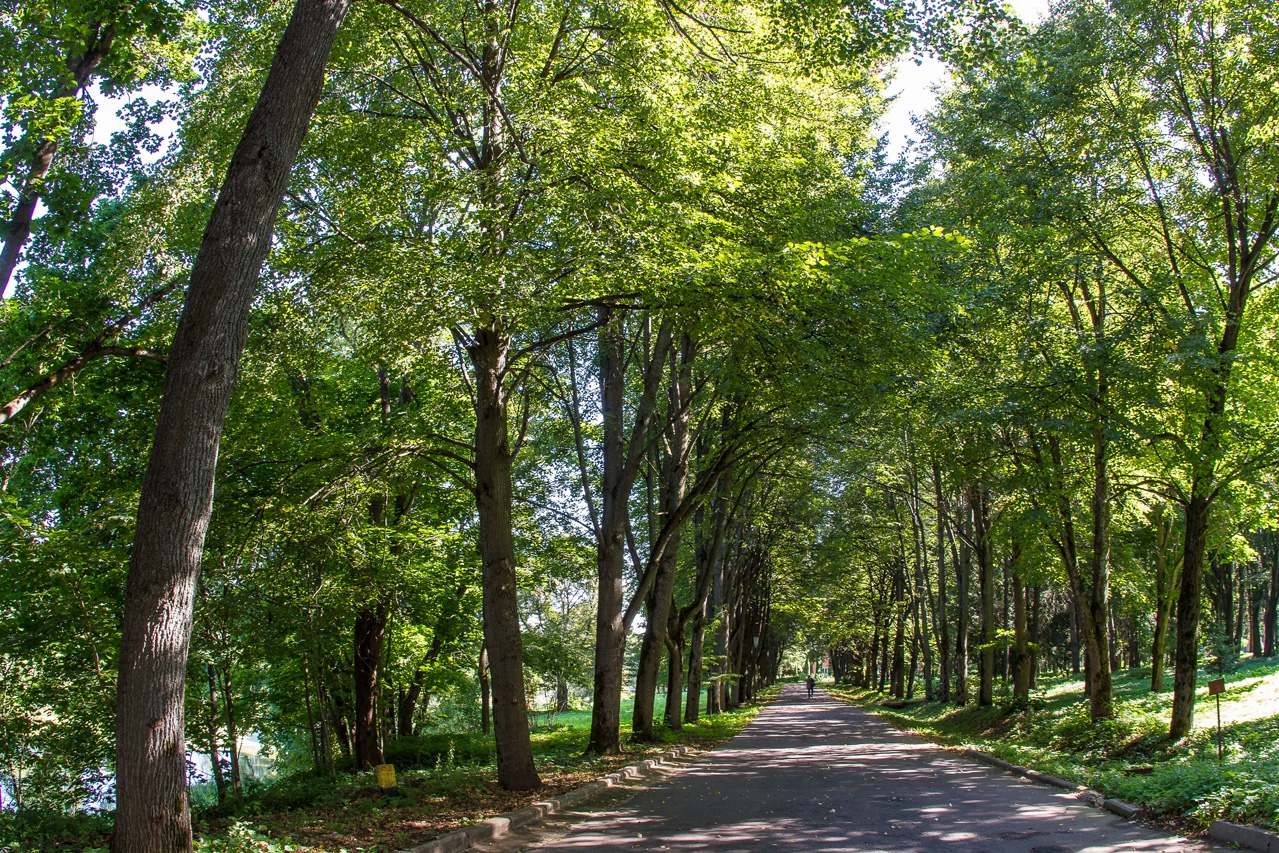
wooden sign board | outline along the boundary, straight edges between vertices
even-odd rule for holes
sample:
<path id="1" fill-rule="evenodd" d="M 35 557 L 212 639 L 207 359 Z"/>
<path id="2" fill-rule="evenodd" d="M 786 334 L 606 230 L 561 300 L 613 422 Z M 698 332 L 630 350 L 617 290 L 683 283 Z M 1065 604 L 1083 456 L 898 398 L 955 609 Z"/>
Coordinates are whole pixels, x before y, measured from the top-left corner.
<path id="1" fill-rule="evenodd" d="M 1211 680 L 1208 684 L 1208 695 L 1211 696 L 1217 695 L 1225 692 L 1225 684 L 1224 679 L 1217 679 L 1215 680 Z"/>

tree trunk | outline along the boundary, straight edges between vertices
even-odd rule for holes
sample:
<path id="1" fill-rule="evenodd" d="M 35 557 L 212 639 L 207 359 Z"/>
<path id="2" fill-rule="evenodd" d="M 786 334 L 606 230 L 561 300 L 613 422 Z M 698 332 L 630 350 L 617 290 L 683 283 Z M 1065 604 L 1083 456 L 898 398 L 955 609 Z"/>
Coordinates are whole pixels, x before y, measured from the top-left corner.
<path id="1" fill-rule="evenodd" d="M 376 710 L 376 698 L 379 687 L 379 675 L 389 611 L 383 603 L 360 611 L 355 620 L 354 633 L 354 658 L 353 677 L 355 700 L 353 743 L 356 765 L 359 769 L 366 770 L 384 762 Z"/>
<path id="2" fill-rule="evenodd" d="M 1031 645 L 1030 650 L 1030 689 L 1037 689 L 1040 661 L 1040 650 L 1042 646 L 1041 630 L 1042 622 L 1041 587 L 1038 583 L 1031 588 L 1027 590 L 1028 604 L 1028 611 L 1030 615 L 1029 636 Z"/>
<path id="3" fill-rule="evenodd" d="M 488 672 L 487 647 L 482 644 L 478 668 L 478 675 L 481 697 L 481 732 L 487 736 L 491 730 L 491 705 L 490 686 Z"/>
<path id="4" fill-rule="evenodd" d="M 662 661 L 666 651 L 666 638 L 671 608 L 676 567 L 675 562 L 676 554 L 673 548 L 668 548 L 661 561 L 653 589 L 644 636 L 641 645 L 636 679 L 632 729 L 635 739 L 642 741 L 653 741 L 655 737 L 654 727 L 654 713 L 656 688 Z"/>
<path id="5" fill-rule="evenodd" d="M 625 596 L 623 585 L 624 559 L 624 540 L 630 491 L 623 479 L 626 450 L 623 431 L 625 381 L 624 339 L 605 309 L 601 309 L 602 326 L 599 345 L 600 377 L 603 420 L 601 503 L 601 529 L 597 547 L 597 610 L 591 734 L 587 750 L 601 755 L 620 752 L 620 703 L 625 642 L 624 616 Z"/>
<path id="6" fill-rule="evenodd" d="M 226 797 L 225 784 L 219 752 L 217 737 L 218 718 L 219 714 L 217 697 L 215 668 L 213 664 L 208 664 L 206 668 L 208 683 L 210 712 L 207 722 L 208 749 L 211 765 L 211 770 L 215 784 L 219 804 L 223 803 Z"/>
<path id="7" fill-rule="evenodd" d="M 1172 521 L 1165 518 L 1165 506 L 1160 503 L 1155 506 L 1152 521 L 1155 528 L 1156 540 L 1154 555 L 1154 570 L 1156 578 L 1155 623 L 1152 645 L 1152 655 L 1151 692 L 1160 692 L 1164 690 L 1166 643 L 1174 598 L 1173 593 L 1177 586 L 1176 568 L 1180 564 L 1168 560 L 1169 545 L 1173 527 Z"/>
<path id="8" fill-rule="evenodd" d="M 969 698 L 968 678 L 969 672 L 968 646 L 970 629 L 970 610 L 969 591 L 971 580 L 971 548 L 969 544 L 972 529 L 971 518 L 972 508 L 964 496 L 961 525 L 964 533 L 960 543 L 959 559 L 956 563 L 957 621 L 955 665 L 956 669 L 956 703 L 961 707 L 967 705 Z"/>
<path id="9" fill-rule="evenodd" d="M 1198 483 L 1192 485 L 1192 496 L 1185 508 L 1185 536 L 1180 589 L 1177 604 L 1177 612 L 1173 703 L 1169 733 L 1174 740 L 1186 737 L 1193 724 L 1195 693 L 1197 681 L 1199 626 L 1204 564 L 1209 519 L 1210 501 L 1202 492 L 1207 490 Z"/>
<path id="10" fill-rule="evenodd" d="M 564 713 L 570 711 L 568 683 L 562 675 L 557 679 L 555 709 L 556 713 Z"/>
<path id="11" fill-rule="evenodd" d="M 221 670 L 229 756 L 231 793 L 237 799 L 242 798 L 243 793 L 238 746 L 239 746 L 238 729 L 231 686 L 231 676 L 229 668 L 224 666 Z"/>
<path id="12" fill-rule="evenodd" d="M 1070 649 L 1072 674 L 1079 675 L 1081 670 L 1081 634 L 1076 600 L 1072 595 L 1070 606 Z"/>
<path id="13" fill-rule="evenodd" d="M 991 536 L 987 493 L 984 488 L 971 487 L 969 504 L 972 508 L 974 544 L 978 565 L 981 605 L 979 672 L 979 706 L 993 705 L 993 684 L 995 661 L 995 594 L 993 545 Z"/>
<path id="14" fill-rule="evenodd" d="M 168 369 L 150 461 L 142 487 L 126 588 L 120 650 L 116 716 L 116 808 L 112 847 L 115 853 L 168 853 L 191 850 L 192 840 L 186 785 L 184 722 L 185 679 L 194 594 L 211 507 L 218 446 L 247 332 L 248 315 L 262 264 L 270 248 L 272 228 L 294 163 L 323 84 L 325 63 L 351 0 L 298 0 L 276 52 L 266 81 L 229 166 L 192 269 L 185 304 L 168 358 Z"/>
<path id="15" fill-rule="evenodd" d="M 475 375 L 475 470 L 482 580 L 484 631 L 491 680 L 493 720 L 499 783 L 510 791 L 533 790 L 542 784 L 534 766 L 526 706 L 512 520 L 512 476 L 513 454 L 509 443 L 507 366 L 510 338 L 494 320 L 477 324 L 470 353 Z"/>
<path id="16" fill-rule="evenodd" d="M 1033 663 L 1031 655 L 1025 589 L 1015 564 L 1011 573 L 1013 607 L 1013 621 L 1014 641 L 1011 657 L 1013 673 L 1013 691 L 1015 699 L 1023 703 L 1028 701 Z M 1018 545 L 1013 545 L 1013 558 L 1014 564 L 1017 558 Z"/>
<path id="17" fill-rule="evenodd" d="M 935 457 L 932 461 L 936 518 L 937 608 L 935 621 L 939 660 L 940 693 L 939 698 L 942 703 L 951 702 L 951 657 L 945 560 L 946 542 L 945 519 L 940 466 Z"/>
<path id="18" fill-rule="evenodd" d="M 408 690 L 404 691 L 397 710 L 397 718 L 398 724 L 397 735 L 401 737 L 411 736 L 415 733 L 414 718 L 420 703 L 424 711 L 430 699 L 430 693 L 424 693 L 426 667 L 436 662 L 442 652 L 445 620 L 441 619 L 433 632 L 431 644 L 423 660 L 414 674 L 414 678 Z M 459 599 L 466 588 L 462 587 L 459 591 Z"/>
<path id="19" fill-rule="evenodd" d="M 671 624 L 667 631 L 668 667 L 668 675 L 666 701 L 664 711 L 664 722 L 670 731 L 679 731 L 682 727 L 682 722 L 684 679 L 683 665 L 685 642 L 684 634 L 676 624 Z"/>
<path id="20" fill-rule="evenodd" d="M 1049 436 L 1052 465 L 1052 479 L 1056 511 L 1062 525 L 1060 539 L 1054 539 L 1070 584 L 1074 614 L 1084 643 L 1085 663 L 1085 692 L 1090 698 L 1091 719 L 1096 720 L 1113 715 L 1113 697 L 1110 667 L 1108 567 L 1109 553 L 1109 490 L 1104 438 L 1099 439 L 1094 431 L 1094 473 L 1091 503 L 1094 513 L 1092 529 L 1093 549 L 1091 568 L 1091 589 L 1080 572 L 1073 513 L 1061 479 L 1063 464 L 1060 443 L 1056 436 Z"/>
<path id="21" fill-rule="evenodd" d="M 313 765 L 315 774 L 318 778 L 323 775 L 320 747 L 316 732 L 316 719 L 312 699 L 311 680 L 311 670 L 305 658 L 301 661 L 304 679 L 304 695 L 308 726 L 308 733 L 313 755 Z"/>
<path id="22" fill-rule="evenodd" d="M 707 688 L 707 716 L 719 714 L 723 707 L 724 685 L 721 677 L 724 671 L 723 665 L 727 644 L 727 621 L 724 612 L 724 574 L 726 570 L 726 560 L 721 560 L 715 568 L 712 581 L 712 589 L 708 604 L 708 612 L 714 621 L 713 648 L 715 662 L 712 672 L 712 678 Z"/>
<path id="23" fill-rule="evenodd" d="M 899 557 L 893 583 L 893 617 L 895 624 L 890 683 L 891 696 L 896 699 L 903 699 L 905 686 L 905 662 L 904 658 L 905 626 L 907 615 L 904 598 L 905 594 L 905 571 L 904 554 Z"/>
<path id="24" fill-rule="evenodd" d="M 1279 584 L 1279 536 L 1273 531 L 1266 531 L 1261 549 L 1263 569 L 1269 563 L 1269 576 L 1264 623 L 1264 656 L 1269 657 L 1276 655 L 1276 648 L 1279 643 Z"/>
<path id="25" fill-rule="evenodd" d="M 599 375 L 603 430 L 601 449 L 600 523 L 597 538 L 597 610 L 591 733 L 586 751 L 598 754 L 612 754 L 620 751 L 621 696 L 628 609 L 624 590 L 625 538 L 628 521 L 629 497 L 642 460 L 657 390 L 670 341 L 669 326 L 663 323 L 646 367 L 643 396 L 636 409 L 630 442 L 624 434 L 626 345 L 623 328 L 611 308 L 605 305 L 599 308 Z"/>
<path id="26" fill-rule="evenodd" d="M 695 613 L 692 623 L 687 681 L 687 693 L 684 712 L 684 724 L 697 725 L 700 715 L 702 673 L 705 638 L 706 614 L 709 603 L 705 599 Z"/>

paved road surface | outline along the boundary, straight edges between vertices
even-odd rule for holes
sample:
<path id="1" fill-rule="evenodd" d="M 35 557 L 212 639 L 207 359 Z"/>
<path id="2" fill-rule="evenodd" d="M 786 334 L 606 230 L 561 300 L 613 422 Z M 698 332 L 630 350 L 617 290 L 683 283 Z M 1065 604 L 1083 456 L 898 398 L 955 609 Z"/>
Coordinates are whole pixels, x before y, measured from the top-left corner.
<path id="1" fill-rule="evenodd" d="M 634 797 L 615 813 L 581 823 L 563 837 L 538 848 L 543 853 L 602 853 L 606 851 L 707 851 L 711 853 L 770 853 L 774 851 L 951 851 L 955 853 L 1104 853 L 1111 851 L 1170 851 L 1223 849 L 1166 836 L 1080 803 L 1072 794 L 1025 781 L 959 757 L 900 732 L 875 717 L 820 693 L 810 702 L 800 685 L 791 685 L 738 736 L 693 765 Z"/>

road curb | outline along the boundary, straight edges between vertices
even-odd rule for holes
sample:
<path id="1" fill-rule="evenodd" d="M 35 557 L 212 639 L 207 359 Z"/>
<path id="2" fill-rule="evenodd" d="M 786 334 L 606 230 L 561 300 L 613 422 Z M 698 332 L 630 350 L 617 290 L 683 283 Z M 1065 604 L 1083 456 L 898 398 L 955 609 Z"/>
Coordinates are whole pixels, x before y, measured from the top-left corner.
<path id="1" fill-rule="evenodd" d="M 965 749 L 960 753 L 965 757 L 1034 781 L 1060 788 L 1075 793 L 1077 798 L 1095 807 L 1101 808 L 1128 820 L 1136 818 L 1141 814 L 1141 807 L 1116 799 L 1108 799 L 1099 793 L 1081 785 L 1008 762 L 986 753 L 971 749 Z M 1261 848 L 1267 853 L 1279 853 L 1279 845 L 1273 849 Z"/>
<path id="2" fill-rule="evenodd" d="M 1260 851 L 1264 853 L 1279 853 L 1279 834 L 1274 833 L 1254 827 L 1215 819 L 1209 827 L 1209 836 L 1213 839 Z"/>
<path id="3" fill-rule="evenodd" d="M 682 746 L 611 773 L 595 781 L 524 808 L 492 817 L 397 853 L 456 853 L 491 841 L 538 820 L 563 811 L 588 800 L 623 782 L 642 778 L 671 760 L 692 752 L 692 747 Z"/>
<path id="4" fill-rule="evenodd" d="M 960 753 L 965 757 L 1012 773 L 1034 781 L 1076 793 L 1081 793 L 1087 791 L 1086 787 L 1051 775 L 1010 763 L 986 753 L 971 749 L 965 749 Z"/>

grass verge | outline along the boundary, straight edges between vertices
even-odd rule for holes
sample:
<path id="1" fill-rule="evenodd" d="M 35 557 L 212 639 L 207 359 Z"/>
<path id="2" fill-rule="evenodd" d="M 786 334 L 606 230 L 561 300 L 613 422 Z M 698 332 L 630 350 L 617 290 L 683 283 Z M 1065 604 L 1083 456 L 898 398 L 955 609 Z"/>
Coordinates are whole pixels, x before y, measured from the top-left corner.
<path id="1" fill-rule="evenodd" d="M 544 784 L 537 792 L 513 793 L 498 786 L 490 739 L 475 734 L 433 735 L 400 752 L 400 761 L 417 761 L 422 767 L 397 766 L 400 797 L 383 799 L 371 773 L 339 773 L 336 780 L 311 776 L 284 777 L 246 790 L 245 800 L 195 811 L 196 853 L 356 853 L 385 853 L 406 848 L 499 813 L 511 811 L 580 786 L 620 768 L 683 744 L 707 750 L 739 733 L 777 693 L 767 690 L 758 701 L 722 714 L 702 717 L 698 724 L 675 731 L 659 728 L 656 743 L 627 743 L 623 754 L 612 756 L 584 756 L 590 728 L 590 711 L 559 713 L 551 723 L 535 727 L 532 736 L 535 759 Z M 50 850 L 59 853 L 106 853 L 110 822 L 108 814 L 70 816 L 0 813 L 0 845 L 15 853 Z M 665 704 L 659 695 L 656 714 L 660 720 Z M 447 745 L 445 749 L 430 748 L 440 740 Z"/>
<path id="2" fill-rule="evenodd" d="M 1218 762 L 1216 740 L 1216 705 L 1207 695 L 1206 682 L 1217 673 L 1201 672 L 1194 730 L 1187 738 L 1173 742 L 1166 735 L 1171 706 L 1171 692 L 1150 693 L 1148 668 L 1115 673 L 1115 717 L 1093 724 L 1079 678 L 1044 678 L 1026 706 L 1016 706 L 1006 694 L 989 707 L 959 707 L 921 700 L 887 706 L 883 694 L 858 689 L 828 688 L 833 695 L 872 711 L 899 727 L 946 746 L 976 749 L 1014 763 L 1087 785 L 1110 796 L 1147 807 L 1157 819 L 1189 831 L 1203 830 L 1213 819 L 1225 819 L 1279 831 L 1279 668 L 1273 660 L 1246 660 L 1225 677 L 1227 690 L 1222 703 L 1223 760 Z"/>

